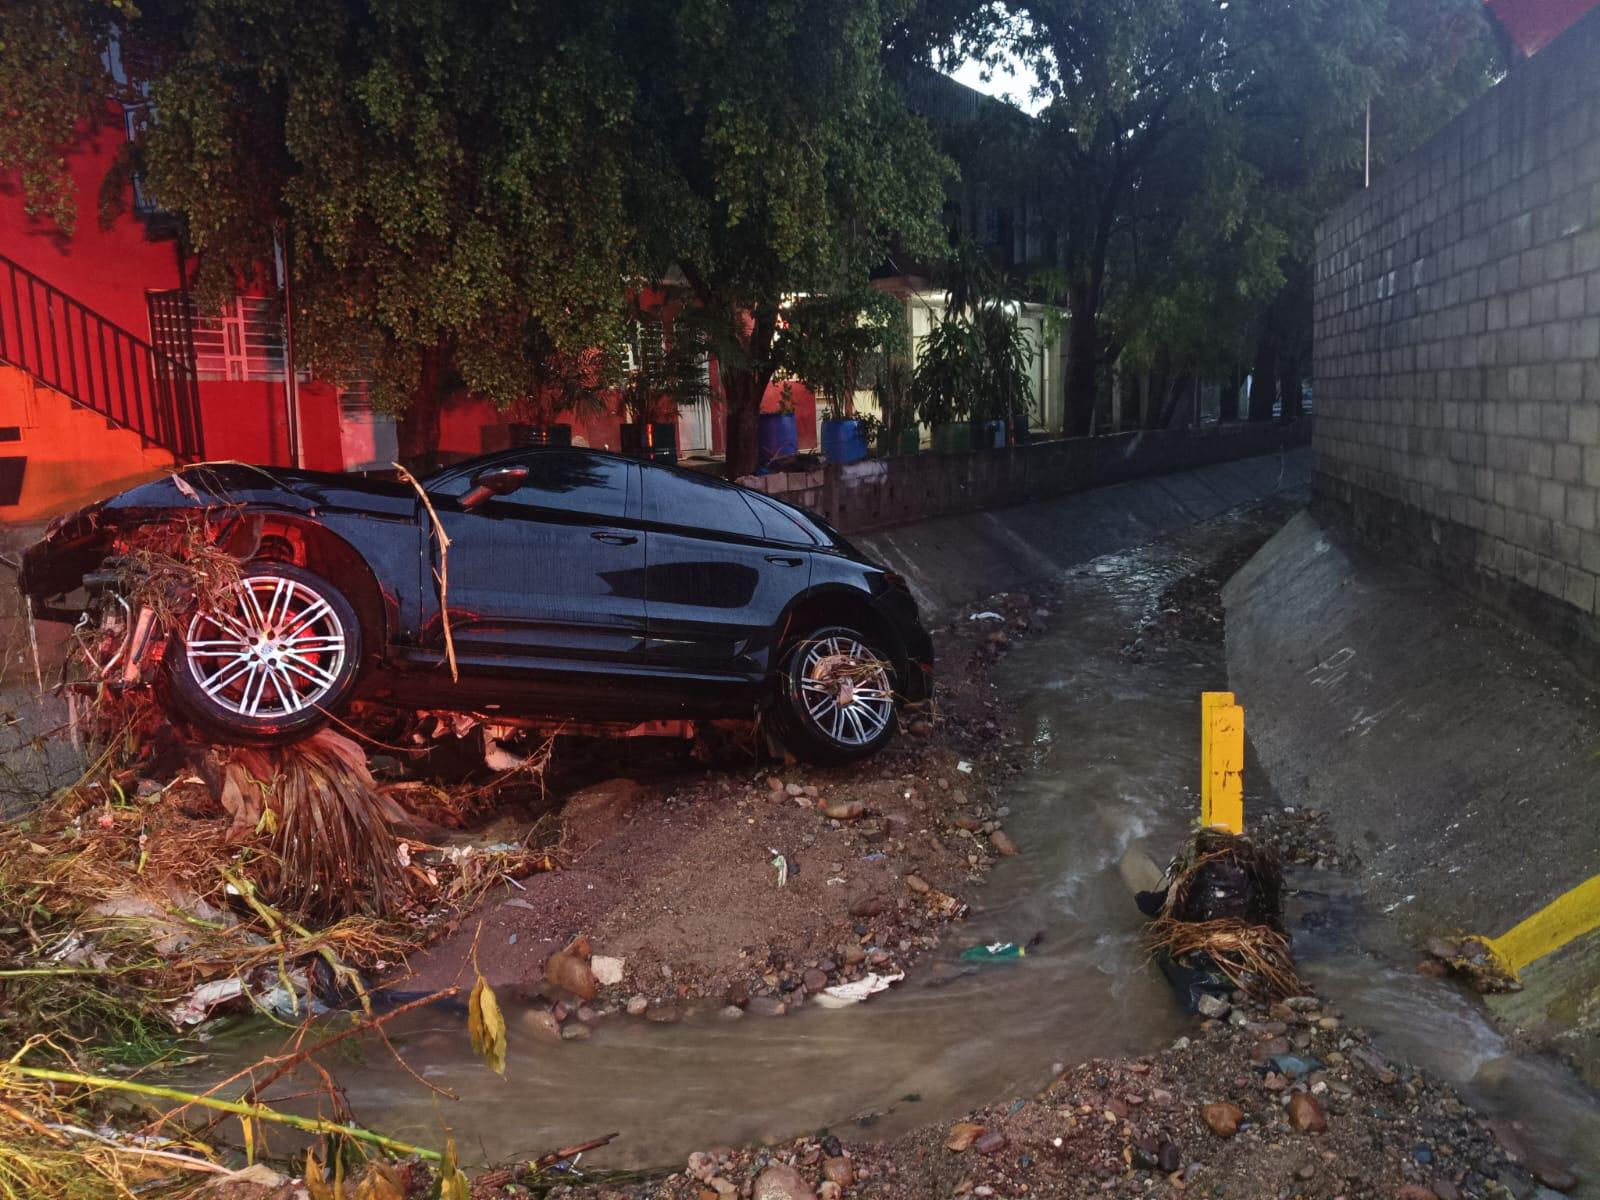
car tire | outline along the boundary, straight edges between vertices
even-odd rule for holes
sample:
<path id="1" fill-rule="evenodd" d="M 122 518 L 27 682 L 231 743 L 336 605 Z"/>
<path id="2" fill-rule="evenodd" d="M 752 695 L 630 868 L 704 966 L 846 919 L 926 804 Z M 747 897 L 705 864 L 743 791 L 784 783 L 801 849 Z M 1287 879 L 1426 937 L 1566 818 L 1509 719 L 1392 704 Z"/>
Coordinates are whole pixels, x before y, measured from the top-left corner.
<path id="1" fill-rule="evenodd" d="M 898 732 L 893 660 L 872 635 L 843 625 L 829 625 L 813 631 L 791 644 L 782 660 L 775 714 L 782 740 L 797 757 L 816 765 L 836 765 L 863 760 L 879 751 Z"/>
<path id="2" fill-rule="evenodd" d="M 355 684 L 362 658 L 362 631 L 353 605 L 333 584 L 316 573 L 288 563 L 258 560 L 242 569 L 239 581 L 220 596 L 218 603 L 203 605 L 184 618 L 165 651 L 170 695 L 183 715 L 212 735 L 229 742 L 266 743 L 294 741 L 319 727 L 347 700 Z"/>

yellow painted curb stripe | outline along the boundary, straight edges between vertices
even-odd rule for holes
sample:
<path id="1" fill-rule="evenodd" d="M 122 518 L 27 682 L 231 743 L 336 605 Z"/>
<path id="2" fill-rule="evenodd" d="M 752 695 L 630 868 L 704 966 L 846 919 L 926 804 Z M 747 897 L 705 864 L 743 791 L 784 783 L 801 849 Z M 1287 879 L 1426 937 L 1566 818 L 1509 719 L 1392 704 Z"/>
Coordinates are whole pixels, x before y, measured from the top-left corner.
<path id="1" fill-rule="evenodd" d="M 1562 895 L 1497 938 L 1481 939 L 1510 970 L 1517 972 L 1575 939 L 1600 928 L 1600 876 L 1595 876 Z"/>

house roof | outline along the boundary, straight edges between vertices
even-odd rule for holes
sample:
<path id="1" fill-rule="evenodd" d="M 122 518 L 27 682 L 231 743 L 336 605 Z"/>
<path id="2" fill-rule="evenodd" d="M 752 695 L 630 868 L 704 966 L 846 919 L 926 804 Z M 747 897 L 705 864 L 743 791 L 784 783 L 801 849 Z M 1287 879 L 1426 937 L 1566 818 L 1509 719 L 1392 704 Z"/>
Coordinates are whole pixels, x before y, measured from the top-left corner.
<path id="1" fill-rule="evenodd" d="M 1489 9 L 1522 54 L 1526 56 L 1534 54 L 1591 10 L 1600 5 L 1600 0 L 1486 0 Z"/>

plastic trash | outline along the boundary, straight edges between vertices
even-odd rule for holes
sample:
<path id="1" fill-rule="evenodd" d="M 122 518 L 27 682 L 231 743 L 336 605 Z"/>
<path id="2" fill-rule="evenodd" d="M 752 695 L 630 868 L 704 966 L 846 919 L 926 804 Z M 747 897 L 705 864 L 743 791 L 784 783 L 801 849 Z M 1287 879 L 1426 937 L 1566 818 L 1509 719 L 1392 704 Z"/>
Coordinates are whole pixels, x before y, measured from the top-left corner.
<path id="1" fill-rule="evenodd" d="M 777 871 L 777 886 L 781 888 L 786 886 L 789 868 L 786 858 L 783 854 L 775 849 L 769 848 L 774 856 L 770 863 Z"/>
<path id="2" fill-rule="evenodd" d="M 1026 946 L 1012 942 L 996 942 L 971 947 L 961 953 L 959 957 L 963 961 L 1000 961 L 1020 958 L 1026 956 Z"/>
<path id="3" fill-rule="evenodd" d="M 861 979 L 828 987 L 813 997 L 813 1003 L 825 1008 L 840 1008 L 857 1003 L 888 988 L 905 977 L 903 971 L 890 975 L 870 973 Z"/>
<path id="4" fill-rule="evenodd" d="M 999 621 L 1004 619 L 1002 615 L 996 612 L 988 610 L 971 613 L 968 620 L 978 621 L 979 620 L 994 620 Z"/>

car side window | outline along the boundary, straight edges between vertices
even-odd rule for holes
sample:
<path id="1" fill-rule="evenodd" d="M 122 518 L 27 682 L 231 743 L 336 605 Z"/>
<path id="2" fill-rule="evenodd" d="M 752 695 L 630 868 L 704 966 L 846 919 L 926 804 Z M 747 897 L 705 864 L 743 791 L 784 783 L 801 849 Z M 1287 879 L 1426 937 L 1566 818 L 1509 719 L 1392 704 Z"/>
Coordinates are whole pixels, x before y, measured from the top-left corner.
<path id="1" fill-rule="evenodd" d="M 610 519 L 622 519 L 626 514 L 630 464 L 613 458 L 576 451 L 546 450 L 504 460 L 526 466 L 530 473 L 520 489 L 493 501 L 497 506 L 564 511 L 592 515 Z M 444 493 L 460 497 L 472 486 L 470 472 L 446 484 Z"/>
<path id="2" fill-rule="evenodd" d="M 643 488 L 644 516 L 647 521 L 693 530 L 736 535 L 759 539 L 763 537 L 762 526 L 738 489 L 689 473 L 648 467 L 643 470 Z"/>

